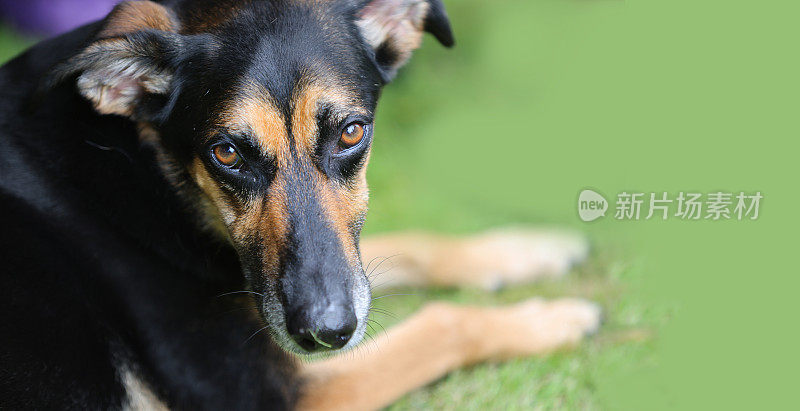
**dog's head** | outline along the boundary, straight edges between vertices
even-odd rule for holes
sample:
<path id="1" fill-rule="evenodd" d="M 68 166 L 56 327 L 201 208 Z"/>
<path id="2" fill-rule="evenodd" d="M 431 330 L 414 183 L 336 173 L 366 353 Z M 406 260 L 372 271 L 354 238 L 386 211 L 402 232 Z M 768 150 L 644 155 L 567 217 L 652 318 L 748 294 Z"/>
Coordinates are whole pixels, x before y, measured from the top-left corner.
<path id="1" fill-rule="evenodd" d="M 353 346 L 364 335 L 371 296 L 359 253 L 359 235 L 366 211 L 368 196 L 365 169 L 373 136 L 373 116 L 380 91 L 420 43 L 424 31 L 432 32 L 445 46 L 454 43 L 441 0 L 189 0 L 181 1 L 125 1 L 105 19 L 93 43 L 55 70 L 57 79 L 75 78 L 79 92 L 101 113 L 126 116 L 139 125 L 142 139 L 154 147 L 166 177 L 206 215 L 205 225 L 219 232 L 238 251 L 245 276 L 252 290 L 265 295 L 258 304 L 278 344 L 292 352 L 307 353 Z"/>

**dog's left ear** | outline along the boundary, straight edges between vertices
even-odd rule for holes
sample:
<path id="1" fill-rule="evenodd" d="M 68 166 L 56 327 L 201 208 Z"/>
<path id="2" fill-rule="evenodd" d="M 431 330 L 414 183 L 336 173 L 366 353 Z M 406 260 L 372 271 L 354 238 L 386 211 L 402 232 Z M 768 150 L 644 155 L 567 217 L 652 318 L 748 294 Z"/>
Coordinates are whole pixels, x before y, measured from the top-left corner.
<path id="1" fill-rule="evenodd" d="M 396 73 L 397 69 L 407 62 L 411 55 L 412 51 L 419 47 L 424 32 L 428 32 L 434 35 L 440 43 L 447 47 L 454 46 L 454 40 L 449 20 L 441 0 L 366 0 L 357 15 L 357 24 L 366 43 L 372 48 L 376 62 L 385 81 L 390 81 Z"/>
<path id="2" fill-rule="evenodd" d="M 136 120 L 147 120 L 163 107 L 177 66 L 181 58 L 185 38 L 177 33 L 178 25 L 170 10 L 160 4 L 150 1 L 128 1 L 118 4 L 102 23 L 102 27 L 89 45 L 76 55 L 55 67 L 47 80 L 48 88 L 76 75 L 77 91 L 91 102 L 99 113 L 121 115 Z"/>

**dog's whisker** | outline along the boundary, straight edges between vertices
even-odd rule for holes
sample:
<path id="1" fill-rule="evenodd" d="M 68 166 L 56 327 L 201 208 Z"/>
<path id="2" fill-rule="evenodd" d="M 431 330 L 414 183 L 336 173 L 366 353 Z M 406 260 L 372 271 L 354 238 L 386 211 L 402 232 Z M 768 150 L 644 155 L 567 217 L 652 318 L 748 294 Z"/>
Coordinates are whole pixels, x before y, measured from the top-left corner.
<path id="1" fill-rule="evenodd" d="M 371 259 L 366 266 L 367 267 L 363 270 L 366 272 L 370 271 L 369 270 L 369 268 L 373 262 L 379 258 L 381 258 L 381 256 L 376 256 Z"/>
<path id="2" fill-rule="evenodd" d="M 390 267 L 382 271 L 376 273 L 378 267 L 375 268 L 369 275 L 369 276 L 372 280 L 376 279 L 387 272 L 390 271 L 396 267 L 393 263 Z"/>
<path id="3" fill-rule="evenodd" d="M 387 284 L 391 283 L 391 279 L 388 279 L 384 281 L 377 285 L 374 285 L 374 284 L 370 282 L 370 286 L 374 289 L 382 287 Z"/>
<path id="4" fill-rule="evenodd" d="M 379 268 L 380 268 L 383 263 L 391 259 L 400 255 L 402 254 L 400 253 L 392 255 L 385 257 L 373 268 L 373 270 L 367 275 L 370 276 Z"/>
<path id="5" fill-rule="evenodd" d="M 388 316 L 392 318 L 397 319 L 397 316 L 396 316 L 392 313 L 386 310 L 380 309 L 372 309 L 369 311 L 377 313 L 387 316 Z"/>
<path id="6" fill-rule="evenodd" d="M 397 267 L 392 262 L 392 266 L 382 271 L 375 274 L 375 270 L 368 276 L 368 280 L 369 280 L 371 284 L 381 276 Z M 387 280 L 387 282 L 389 281 L 391 280 Z"/>
<path id="7" fill-rule="evenodd" d="M 242 344 L 243 347 L 248 341 L 254 337 L 259 333 L 264 330 L 268 328 L 269 327 L 268 325 L 261 328 L 249 336 Z"/>
<path id="8" fill-rule="evenodd" d="M 377 258 L 381 258 L 380 262 L 373 268 L 373 271 L 378 268 L 386 261 L 396 256 L 396 255 L 397 254 L 383 257 L 375 257 Z M 373 261 L 375 259 L 374 257 Z"/>
<path id="9" fill-rule="evenodd" d="M 263 297 L 261 298 L 265 297 L 265 295 L 261 293 L 246 290 L 242 290 L 240 291 L 236 291 L 224 293 L 216 296 L 217 298 L 229 295 L 244 293 L 248 293 L 257 295 Z"/>
<path id="10" fill-rule="evenodd" d="M 110 147 L 99 144 L 89 140 L 85 140 L 85 143 L 100 150 L 104 151 L 108 151 L 117 152 L 123 155 L 129 162 L 134 163 L 133 158 L 126 152 L 122 149 L 117 147 Z"/>
<path id="11" fill-rule="evenodd" d="M 388 334 L 386 331 L 386 330 L 377 320 L 369 318 L 368 321 L 373 322 L 378 326 L 380 327 L 383 332 L 385 336 L 388 336 Z"/>
<path id="12" fill-rule="evenodd" d="M 420 294 L 416 293 L 394 293 L 396 294 L 381 295 L 383 296 L 373 297 L 371 301 L 375 301 L 383 298 L 395 296 L 417 296 Z"/>
<path id="13" fill-rule="evenodd" d="M 390 271 L 396 267 L 397 266 L 393 265 L 392 266 L 388 268 L 385 270 L 373 275 L 372 278 L 373 280 Z"/>
<path id="14" fill-rule="evenodd" d="M 372 307 L 373 308 L 370 308 L 369 312 L 374 312 L 382 314 L 385 314 L 389 312 L 386 310 L 385 309 Z"/>
<path id="15" fill-rule="evenodd" d="M 377 341 L 374 336 L 367 334 L 364 336 L 367 338 L 365 348 L 361 350 L 355 350 L 351 351 L 353 354 L 353 359 L 355 356 L 357 351 L 359 351 L 363 359 L 368 353 L 375 352 L 372 350 L 379 350 L 379 347 Z"/>

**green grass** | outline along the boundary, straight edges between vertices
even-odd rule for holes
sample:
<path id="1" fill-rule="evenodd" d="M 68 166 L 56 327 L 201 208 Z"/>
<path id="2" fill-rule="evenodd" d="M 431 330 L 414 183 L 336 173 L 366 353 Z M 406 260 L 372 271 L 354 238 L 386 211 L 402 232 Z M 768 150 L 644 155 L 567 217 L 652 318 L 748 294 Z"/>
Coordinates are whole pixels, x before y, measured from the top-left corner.
<path id="1" fill-rule="evenodd" d="M 429 300 L 442 300 L 465 304 L 490 305 L 513 303 L 535 296 L 554 298 L 569 296 L 581 297 L 597 302 L 603 306 L 606 317 L 601 331 L 589 339 L 577 349 L 558 353 L 542 358 L 527 358 L 501 363 L 481 364 L 454 372 L 431 385 L 408 395 L 389 408 L 394 410 L 427 408 L 469 410 L 502 409 L 593 409 L 603 408 L 602 400 L 595 394 L 599 368 L 608 366 L 616 367 L 623 362 L 643 364 L 651 361 L 655 332 L 666 317 L 667 312 L 654 310 L 642 301 L 637 301 L 626 289 L 626 284 L 640 275 L 637 268 L 611 251 L 596 249 L 588 261 L 562 279 L 515 287 L 492 293 L 474 289 L 404 289 L 387 291 L 383 293 L 407 293 L 413 295 L 388 297 L 376 300 L 376 306 L 393 315 L 373 314 L 373 318 L 386 328 L 412 313 Z M 372 334 L 384 332 L 379 328 Z"/>
<path id="2" fill-rule="evenodd" d="M 9 28 L 4 26 L 0 26 L 0 62 L 4 62 L 14 57 L 26 48 L 33 43 L 33 41 L 23 36 L 19 35 Z"/>
<path id="3" fill-rule="evenodd" d="M 379 108 L 374 147 L 368 176 L 371 189 L 371 207 L 364 233 L 401 230 L 412 228 L 466 234 L 501 225 L 576 226 L 572 200 L 582 184 L 591 184 L 591 170 L 576 172 L 575 154 L 581 147 L 566 140 L 576 138 L 567 131 L 575 121 L 591 122 L 593 118 L 573 118 L 583 98 L 596 94 L 580 90 L 587 76 L 572 64 L 602 72 L 581 34 L 603 26 L 603 6 L 581 2 L 465 1 L 447 3 L 459 42 L 454 50 L 444 50 L 430 38 L 395 82 L 387 87 Z M 456 371 L 425 388 L 405 396 L 389 409 L 452 409 L 456 410 L 515 409 L 601 409 L 611 407 L 600 386 L 607 383 L 607 375 L 622 370 L 651 369 L 657 365 L 655 354 L 658 332 L 670 316 L 670 309 L 652 304 L 639 293 L 646 265 L 638 255 L 628 254 L 628 238 L 617 238 L 615 228 L 582 225 L 595 245 L 588 261 L 562 279 L 488 293 L 480 290 L 416 289 L 391 290 L 379 293 L 414 293 L 376 300 L 376 306 L 393 314 L 373 316 L 387 329 L 433 299 L 479 305 L 509 304 L 536 296 L 552 298 L 575 296 L 594 301 L 602 305 L 606 318 L 601 330 L 577 349 L 541 358 L 526 358 L 498 364 L 483 364 Z M 560 86 L 576 95 L 565 107 Z M 570 72 L 578 86 L 567 83 Z"/>

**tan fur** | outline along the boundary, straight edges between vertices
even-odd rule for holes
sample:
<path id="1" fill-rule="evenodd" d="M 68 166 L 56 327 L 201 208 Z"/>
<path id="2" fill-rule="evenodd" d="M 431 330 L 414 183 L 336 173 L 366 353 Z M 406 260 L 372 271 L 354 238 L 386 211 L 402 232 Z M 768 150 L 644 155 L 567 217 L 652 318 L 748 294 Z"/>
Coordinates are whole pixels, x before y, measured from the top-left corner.
<path id="1" fill-rule="evenodd" d="M 290 162 L 289 140 L 287 133 L 285 119 L 280 111 L 272 102 L 270 96 L 262 87 L 251 84 L 243 84 L 241 93 L 242 97 L 234 100 L 229 107 L 222 110 L 218 116 L 218 127 L 233 133 L 240 133 L 254 137 L 265 154 L 276 158 L 279 168 L 288 166 Z"/>
<path id="2" fill-rule="evenodd" d="M 191 175 L 197 184 L 207 197 L 205 201 L 201 200 L 201 206 L 207 217 L 210 227 L 224 238 L 230 238 L 226 226 L 234 221 L 237 217 L 234 207 L 232 207 L 230 199 L 224 194 L 214 179 L 210 175 L 201 161 L 196 157 L 189 169 Z"/>
<path id="3" fill-rule="evenodd" d="M 106 66 L 92 67 L 85 70 L 79 77 L 77 81 L 78 89 L 85 98 L 92 102 L 96 110 L 103 114 L 115 114 L 132 117 L 135 104 L 144 92 L 159 94 L 165 93 L 171 80 L 172 73 L 161 69 L 144 65 L 136 54 L 131 51 L 129 43 L 125 40 L 116 39 L 98 41 L 90 45 L 74 59 L 81 59 L 91 55 L 104 55 L 106 60 Z"/>
<path id="4" fill-rule="evenodd" d="M 262 261 L 265 274 L 272 276 L 277 274 L 279 256 L 285 244 L 285 240 L 288 229 L 288 215 L 286 208 L 288 203 L 282 181 L 275 181 L 266 197 L 248 199 L 239 207 L 232 206 L 233 202 L 241 200 L 232 199 L 223 193 L 218 184 L 208 173 L 200 161 L 196 159 L 192 168 L 192 175 L 200 188 L 208 198 L 210 207 L 206 210 L 216 222 L 213 227 L 236 245 L 240 246 L 250 244 L 254 241 L 259 241 L 263 247 Z"/>
<path id="5" fill-rule="evenodd" d="M 320 190 L 320 203 L 332 227 L 336 233 L 343 249 L 353 267 L 359 266 L 358 255 L 358 250 L 355 238 L 357 229 L 354 225 L 367 213 L 368 194 L 365 179 L 360 179 L 356 186 L 351 188 L 330 180 L 324 184 L 329 187 Z"/>
<path id="6" fill-rule="evenodd" d="M 366 213 L 367 201 L 367 191 L 365 171 L 360 173 L 355 184 L 343 185 L 330 179 L 310 164 L 318 140 L 317 111 L 322 104 L 329 104 L 339 111 L 348 113 L 364 110 L 354 107 L 352 99 L 348 99 L 345 92 L 334 87 L 321 85 L 321 81 L 306 81 L 292 101 L 292 140 L 288 135 L 284 117 L 271 100 L 265 89 L 253 84 L 243 84 L 241 96 L 219 113 L 217 127 L 230 132 L 248 134 L 257 141 L 264 154 L 275 158 L 279 171 L 271 185 L 269 198 L 254 199 L 243 207 L 243 212 L 238 213 L 226 206 L 228 202 L 220 191 L 211 187 L 216 184 L 207 174 L 197 174 L 195 178 L 214 204 L 221 206 L 220 216 L 236 241 L 254 237 L 263 239 L 265 243 L 265 263 L 267 267 L 274 266 L 288 230 L 288 211 L 292 204 L 292 199 L 286 197 L 285 173 L 296 172 L 296 167 L 306 167 L 311 173 L 313 180 L 308 183 L 314 187 L 315 194 L 352 265 L 358 266 L 358 252 L 354 238 L 354 224 Z M 292 158 L 290 142 L 295 141 L 298 159 Z"/>
<path id="7" fill-rule="evenodd" d="M 125 366 L 120 371 L 120 376 L 126 392 L 126 401 L 123 405 L 123 410 L 138 411 L 166 411 L 170 409 L 158 398 L 148 384 L 132 371 L 129 367 Z"/>
<path id="8" fill-rule="evenodd" d="M 325 89 L 317 86 L 307 86 L 301 88 L 299 94 L 293 99 L 292 110 L 292 129 L 293 135 L 298 146 L 308 153 L 311 153 L 315 145 L 318 134 L 317 119 L 317 112 L 320 104 L 325 102 Z"/>
<path id="9" fill-rule="evenodd" d="M 315 169 L 313 173 L 317 199 L 326 215 L 329 223 L 337 234 L 343 249 L 354 267 L 359 265 L 357 246 L 354 239 L 357 229 L 353 226 L 366 214 L 368 197 L 365 165 L 352 185 L 344 185 L 327 177 Z M 303 151 L 308 158 L 313 156 L 318 138 L 317 116 L 319 108 L 324 104 L 332 106 L 335 117 L 342 121 L 352 112 L 365 113 L 366 109 L 356 106 L 354 101 L 343 88 L 328 84 L 317 77 L 313 79 L 307 79 L 293 100 L 292 107 L 292 133 L 299 151 Z"/>
<path id="10" fill-rule="evenodd" d="M 145 29 L 153 29 L 165 31 L 176 31 L 178 26 L 177 22 L 170 11 L 165 7 L 151 1 L 125 1 L 116 6 L 106 19 L 106 25 L 97 37 L 102 38 L 115 37 Z"/>
<path id="11" fill-rule="evenodd" d="M 456 368 L 487 360 L 504 360 L 520 356 L 541 355 L 577 344 L 582 337 L 597 330 L 600 322 L 600 308 L 584 300 L 566 299 L 551 301 L 533 299 L 510 307 L 462 307 L 441 303 L 431 304 L 387 333 L 378 335 L 374 343 L 365 343 L 353 353 L 320 362 L 303 365 L 303 373 L 309 382 L 298 408 L 306 410 L 372 410 L 388 405 L 402 395 L 437 379 Z M 583 238 L 572 233 L 552 230 L 506 230 L 496 230 L 466 238 L 456 238 L 424 233 L 406 233 L 381 236 L 361 241 L 365 263 L 376 257 L 398 255 L 377 271 L 389 270 L 373 280 L 392 285 L 409 285 L 484 286 L 501 282 L 516 283 L 564 273 L 570 265 L 586 258 L 587 246 Z"/>
<path id="12" fill-rule="evenodd" d="M 75 62 L 100 60 L 100 62 L 84 68 L 77 81 L 78 91 L 92 103 L 98 112 L 104 114 L 114 114 L 129 117 L 134 117 L 134 107 L 144 93 L 161 94 L 166 92 L 171 81 L 172 73 L 144 62 L 142 58 L 122 36 L 142 30 L 151 29 L 166 31 L 177 31 L 178 24 L 167 8 L 150 1 L 126 1 L 116 6 L 106 19 L 103 29 L 99 33 L 96 41 L 70 60 Z"/>
<path id="13" fill-rule="evenodd" d="M 262 212 L 258 214 L 253 214 L 254 218 L 260 217 L 256 223 L 259 228 L 259 236 L 263 239 L 265 249 L 262 258 L 263 262 L 263 266 L 267 274 L 274 277 L 278 276 L 279 255 L 283 250 L 286 244 L 286 238 L 289 228 L 288 215 L 286 208 L 288 202 L 284 190 L 280 184 L 278 184 L 268 198 L 262 204 Z"/>
<path id="14" fill-rule="evenodd" d="M 484 360 L 500 360 L 519 356 L 540 355 L 577 344 L 583 336 L 596 330 L 599 325 L 600 311 L 595 305 L 579 300 L 564 299 L 550 302 L 532 300 L 509 307 L 493 308 L 461 307 L 441 303 L 431 304 L 409 319 L 376 339 L 375 344 L 363 344 L 355 353 L 319 362 L 303 365 L 303 372 L 309 382 L 298 407 L 303 410 L 372 410 L 388 405 L 405 393 L 428 383 L 457 368 Z"/>
<path id="15" fill-rule="evenodd" d="M 394 64 L 399 67 L 404 64 L 411 56 L 411 52 L 419 47 L 422 40 L 424 19 L 428 12 L 430 6 L 425 0 L 373 0 L 360 13 L 360 19 L 357 23 L 365 39 L 369 45 L 376 49 L 386 42 L 397 53 L 399 58 Z"/>
<path id="16" fill-rule="evenodd" d="M 501 229 L 465 238 L 458 238 L 419 232 L 411 232 L 384 235 L 363 239 L 361 247 L 363 260 L 374 268 L 373 283 L 388 287 L 404 285 L 423 286 L 470 286 L 488 289 L 495 289 L 503 286 L 522 283 L 544 278 L 554 278 L 566 274 L 571 267 L 585 259 L 588 252 L 588 244 L 583 237 L 566 231 Z"/>
<path id="17" fill-rule="evenodd" d="M 310 75 L 310 73 L 300 85 L 297 92 L 292 101 L 292 131 L 298 146 L 310 151 L 315 147 L 317 135 L 317 116 L 319 108 L 324 104 L 330 105 L 332 109 L 332 115 L 335 121 L 344 121 L 346 117 L 354 113 L 369 114 L 367 110 L 360 106 L 351 93 L 345 88 L 324 78 L 322 74 Z"/>

